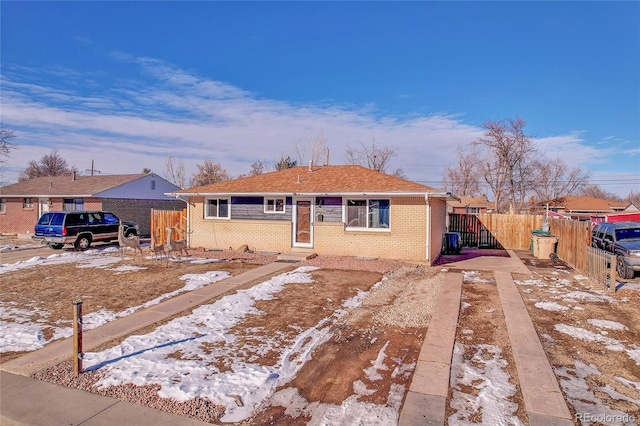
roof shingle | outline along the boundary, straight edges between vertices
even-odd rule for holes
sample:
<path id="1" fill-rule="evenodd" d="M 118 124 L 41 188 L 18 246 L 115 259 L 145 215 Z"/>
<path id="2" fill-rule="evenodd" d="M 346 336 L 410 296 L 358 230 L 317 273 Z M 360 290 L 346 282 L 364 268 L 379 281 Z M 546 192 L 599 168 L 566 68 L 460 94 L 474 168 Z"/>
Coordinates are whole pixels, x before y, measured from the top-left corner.
<path id="1" fill-rule="evenodd" d="M 314 166 L 311 171 L 306 167 L 296 167 L 249 177 L 221 182 L 199 187 L 178 191 L 183 194 L 241 194 L 245 193 L 258 194 L 262 193 L 281 194 L 299 193 L 320 194 L 371 193 L 412 193 L 421 194 L 439 192 L 435 188 L 375 171 L 358 165 L 337 165 L 333 166 Z"/>
<path id="2" fill-rule="evenodd" d="M 144 177 L 147 174 L 127 174 L 125 175 L 109 175 L 77 176 L 75 179 L 71 176 L 48 176 L 31 179 L 23 181 L 10 185 L 0 187 L 0 193 L 3 197 L 12 196 L 16 197 L 21 196 L 29 197 L 34 196 L 90 196 L 116 187 Z"/>

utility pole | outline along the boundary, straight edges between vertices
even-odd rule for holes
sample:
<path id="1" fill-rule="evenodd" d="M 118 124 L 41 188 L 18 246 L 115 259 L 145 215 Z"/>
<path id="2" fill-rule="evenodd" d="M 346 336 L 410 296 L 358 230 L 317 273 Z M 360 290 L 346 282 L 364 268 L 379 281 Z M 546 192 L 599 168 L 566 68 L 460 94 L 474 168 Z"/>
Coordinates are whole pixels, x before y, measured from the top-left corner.
<path id="1" fill-rule="evenodd" d="M 94 165 L 94 160 L 92 160 L 91 165 L 91 169 L 87 169 L 84 171 L 89 172 L 90 172 L 90 176 L 94 176 L 94 172 L 101 173 L 101 171 L 97 170 L 95 170 Z"/>

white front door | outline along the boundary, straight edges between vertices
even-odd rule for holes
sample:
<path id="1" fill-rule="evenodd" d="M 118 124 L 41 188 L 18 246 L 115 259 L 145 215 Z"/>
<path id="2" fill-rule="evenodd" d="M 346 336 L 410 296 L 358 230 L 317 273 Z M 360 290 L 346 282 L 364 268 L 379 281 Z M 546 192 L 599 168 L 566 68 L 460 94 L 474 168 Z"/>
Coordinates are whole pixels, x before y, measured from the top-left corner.
<path id="1" fill-rule="evenodd" d="M 39 216 L 41 216 L 45 213 L 49 212 L 50 210 L 49 199 L 47 198 L 40 198 L 39 201 Z"/>
<path id="2" fill-rule="evenodd" d="M 295 198 L 293 201 L 293 245 L 297 247 L 313 247 L 313 198 Z"/>

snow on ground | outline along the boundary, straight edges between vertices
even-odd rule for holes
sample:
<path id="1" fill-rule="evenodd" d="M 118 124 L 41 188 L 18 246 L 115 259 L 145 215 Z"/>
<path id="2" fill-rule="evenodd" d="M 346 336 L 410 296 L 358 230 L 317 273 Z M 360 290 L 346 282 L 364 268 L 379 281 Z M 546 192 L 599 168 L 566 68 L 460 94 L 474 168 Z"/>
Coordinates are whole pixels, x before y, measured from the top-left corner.
<path id="1" fill-rule="evenodd" d="M 234 344 L 239 340 L 230 330 L 249 315 L 262 314 L 255 306 L 255 301 L 271 299 L 289 284 L 307 284 L 313 282 L 310 272 L 319 268 L 302 266 L 293 271 L 284 273 L 252 287 L 224 297 L 211 304 L 198 307 L 189 315 L 175 319 L 145 335 L 131 336 L 118 345 L 105 351 L 84 354 L 85 370 L 101 370 L 105 375 L 96 386 L 105 387 L 130 383 L 139 385 L 160 384 L 159 396 L 184 401 L 197 397 L 205 398 L 225 406 L 226 410 L 222 422 L 236 422 L 245 420 L 269 397 L 275 396 L 274 402 L 287 400 L 282 405 L 291 406 L 288 410 L 313 414 L 312 424 L 350 424 L 352 419 L 358 424 L 396 424 L 405 387 L 395 387 L 390 394 L 388 404 L 383 406 L 358 401 L 359 396 L 368 394 L 370 390 L 361 382 L 354 383 L 354 395 L 347 399 L 341 406 L 306 402 L 295 389 L 285 389 L 274 395 L 277 388 L 290 382 L 309 359 L 313 350 L 331 337 L 331 326 L 352 308 L 359 305 L 368 292 L 362 292 L 344 302 L 341 309 L 330 314 L 310 328 L 291 327 L 298 332 L 293 338 L 282 333 L 263 333 L 255 329 L 251 343 L 243 343 L 239 350 Z M 385 369 L 385 345 L 365 373 L 373 381 L 379 376 L 378 371 Z M 248 354 L 266 353 L 274 350 L 280 354 L 278 362 L 271 366 L 264 366 Z M 216 367 L 221 361 L 230 366 L 222 371 Z"/>
<path id="2" fill-rule="evenodd" d="M 637 420 L 625 413 L 611 408 L 604 404 L 598 393 L 606 394 L 613 399 L 628 401 L 640 407 L 640 400 L 630 398 L 614 390 L 609 385 L 599 386 L 597 377 L 603 375 L 595 366 L 589 365 L 578 359 L 574 361 L 575 368 L 563 367 L 555 368 L 556 374 L 569 402 L 577 413 L 598 413 L 598 419 L 587 416 L 575 419 L 585 426 L 598 422 L 605 424 L 624 424 L 635 425 Z M 523 292 L 530 293 L 527 288 L 538 287 L 550 294 L 551 301 L 536 301 L 534 307 L 551 311 L 584 310 L 583 303 L 602 303 L 615 304 L 628 301 L 627 297 L 618 300 L 610 296 L 606 291 L 583 284 L 584 290 L 576 291 L 574 287 L 574 281 L 578 283 L 589 279 L 580 275 L 574 275 L 572 281 L 568 271 L 560 271 L 555 274 L 565 276 L 549 280 L 535 279 L 515 281 L 519 286 L 523 286 Z M 608 337 L 609 330 L 625 331 L 629 328 L 620 322 L 596 318 L 591 318 L 586 321 L 590 329 L 563 323 L 555 324 L 554 330 L 591 345 L 596 345 L 605 350 L 625 353 L 635 365 L 640 365 L 640 347 L 637 341 L 630 342 Z M 630 389 L 640 390 L 640 383 L 617 377 L 618 382 Z M 554 340 L 549 336 L 544 336 L 549 340 Z"/>
<path id="3" fill-rule="evenodd" d="M 556 369 L 556 374 L 559 378 L 559 382 L 565 393 L 568 397 L 569 402 L 574 408 L 577 413 L 582 413 L 581 418 L 575 419 L 584 425 L 592 425 L 594 419 L 589 416 L 583 415 L 589 413 L 596 413 L 601 424 L 621 424 L 636 425 L 635 420 L 627 413 L 616 410 L 609 407 L 604 404 L 589 387 L 587 383 L 589 376 L 598 376 L 603 375 L 598 369 L 579 360 L 575 360 L 575 368 L 561 367 Z M 637 404 L 638 400 L 634 400 L 611 389 L 609 385 L 601 386 L 596 385 L 598 391 L 605 393 L 615 399 L 625 400 Z M 621 381 L 625 385 L 629 386 L 628 384 Z"/>
<path id="4" fill-rule="evenodd" d="M 45 339 L 43 329 L 51 327 L 46 323 L 51 313 L 38 308 L 35 303 L 19 306 L 14 302 L 7 303 L 0 301 L 0 353 L 37 350 L 55 340 L 72 336 L 73 332 L 71 321 L 59 324 L 53 330 L 53 335 L 51 339 Z M 91 250 L 80 252 L 54 254 L 46 258 L 35 257 L 26 261 L 9 264 L 0 265 L 0 274 L 13 270 L 20 270 L 25 268 L 46 265 L 66 263 L 78 263 L 78 268 L 104 268 L 120 272 L 143 269 L 145 268 L 129 265 L 112 266 L 121 261 L 118 248 L 110 248 L 105 250 Z M 186 282 L 182 288 L 162 295 L 141 305 L 129 308 L 120 312 L 113 312 L 106 309 L 83 315 L 83 329 L 88 330 L 98 327 L 106 323 L 131 314 L 140 309 L 155 305 L 166 299 L 187 291 L 192 291 L 208 284 L 214 283 L 231 276 L 227 272 L 219 271 L 210 271 L 202 274 L 186 274 L 179 278 Z"/>
<path id="5" fill-rule="evenodd" d="M 26 244 L 6 244 L 0 245 L 0 253 L 12 251 L 17 251 L 30 249 L 41 248 L 43 247 L 43 245 L 39 243 L 33 243 L 29 244 L 25 243 Z"/>
<path id="6" fill-rule="evenodd" d="M 286 407 L 285 414 L 295 417 L 303 416 L 310 417 L 309 426 L 332 425 L 369 425 L 373 426 L 397 424 L 402 402 L 405 392 L 405 386 L 393 383 L 385 405 L 378 405 L 373 403 L 357 401 L 362 396 L 368 396 L 378 391 L 374 388 L 369 388 L 362 380 L 358 380 L 353 383 L 354 394 L 347 398 L 341 405 L 315 402 L 310 403 L 300 395 L 298 389 L 290 387 L 282 389 L 274 394 L 271 399 L 271 405 Z M 385 351 L 389 342 L 387 342 L 379 352 L 376 360 L 371 360 L 371 367 L 364 369 L 365 375 L 369 381 L 376 381 L 382 377 L 378 371 L 385 371 L 389 369 L 384 363 L 386 356 Z M 393 374 L 411 374 L 416 364 L 399 364 Z"/>
<path id="7" fill-rule="evenodd" d="M 504 424 L 519 425 L 524 425 L 515 414 L 518 408 L 517 404 L 510 401 L 517 391 L 516 387 L 510 381 L 510 375 L 505 370 L 508 362 L 502 358 L 502 349 L 497 346 L 484 344 L 474 345 L 465 345 L 455 342 L 451 368 L 451 385 L 453 389 L 453 395 L 449 405 L 457 411 L 447 419 L 450 425 L 464 425 L 477 424 L 477 420 L 481 417 L 481 424 L 492 425 Z M 470 357 L 464 355 L 469 352 L 474 354 Z M 474 389 L 469 393 L 468 388 Z"/>

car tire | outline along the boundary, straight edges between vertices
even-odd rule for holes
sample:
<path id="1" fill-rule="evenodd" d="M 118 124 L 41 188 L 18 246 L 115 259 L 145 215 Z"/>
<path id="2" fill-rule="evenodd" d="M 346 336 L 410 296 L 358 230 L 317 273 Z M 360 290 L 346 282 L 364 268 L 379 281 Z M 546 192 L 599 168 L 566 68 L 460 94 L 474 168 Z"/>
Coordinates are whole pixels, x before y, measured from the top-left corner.
<path id="1" fill-rule="evenodd" d="M 130 229 L 126 231 L 125 237 L 127 237 L 127 238 L 132 236 L 136 236 L 137 234 L 136 230 L 134 229 Z"/>
<path id="2" fill-rule="evenodd" d="M 47 245 L 52 249 L 57 250 L 58 250 L 62 249 L 64 245 L 65 244 L 61 244 L 51 243 Z"/>
<path id="3" fill-rule="evenodd" d="M 76 240 L 74 244 L 74 246 L 77 250 L 84 251 L 91 247 L 91 236 L 89 235 L 80 235 Z"/>
<path id="4" fill-rule="evenodd" d="M 624 259 L 622 256 L 617 256 L 617 272 L 620 277 L 624 279 L 633 279 L 634 277 L 634 271 L 625 264 Z"/>

